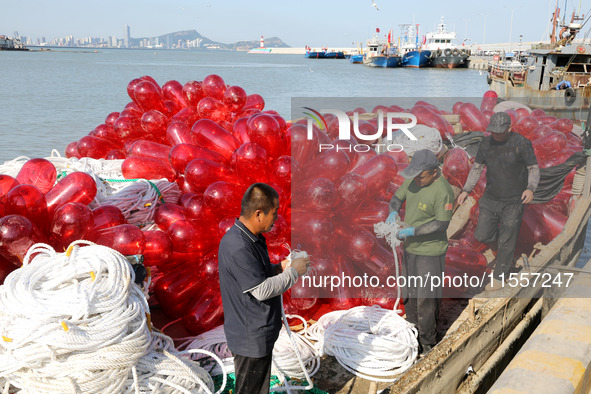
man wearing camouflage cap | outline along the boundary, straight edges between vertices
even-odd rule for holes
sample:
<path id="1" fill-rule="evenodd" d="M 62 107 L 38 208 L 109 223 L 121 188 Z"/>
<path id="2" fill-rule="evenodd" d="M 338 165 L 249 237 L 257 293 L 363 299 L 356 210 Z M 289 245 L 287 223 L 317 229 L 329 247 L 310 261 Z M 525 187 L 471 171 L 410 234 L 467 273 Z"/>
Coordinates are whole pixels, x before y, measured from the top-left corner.
<path id="1" fill-rule="evenodd" d="M 495 282 L 487 287 L 487 290 L 499 288 L 502 280 L 506 278 L 513 265 L 513 257 L 520 228 L 525 204 L 531 203 L 541 175 L 531 142 L 523 136 L 511 131 L 511 118 L 506 112 L 498 112 L 492 115 L 487 130 L 492 134 L 482 141 L 462 192 L 458 197 L 458 203 L 463 204 L 469 194 L 477 183 L 484 168 L 486 166 L 486 189 L 479 201 L 479 215 L 478 222 L 474 235 L 479 242 L 488 243 L 497 241 L 498 247 L 493 275 Z"/>

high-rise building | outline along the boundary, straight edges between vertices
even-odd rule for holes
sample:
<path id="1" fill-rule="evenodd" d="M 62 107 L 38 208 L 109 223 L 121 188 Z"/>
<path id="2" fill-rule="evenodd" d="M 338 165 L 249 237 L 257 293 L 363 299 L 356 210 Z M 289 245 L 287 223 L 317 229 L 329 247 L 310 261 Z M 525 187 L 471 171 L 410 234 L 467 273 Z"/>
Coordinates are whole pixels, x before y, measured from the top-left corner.
<path id="1" fill-rule="evenodd" d="M 130 46 L 130 27 L 129 25 L 125 25 L 125 31 L 124 46 L 127 48 L 131 47 Z"/>

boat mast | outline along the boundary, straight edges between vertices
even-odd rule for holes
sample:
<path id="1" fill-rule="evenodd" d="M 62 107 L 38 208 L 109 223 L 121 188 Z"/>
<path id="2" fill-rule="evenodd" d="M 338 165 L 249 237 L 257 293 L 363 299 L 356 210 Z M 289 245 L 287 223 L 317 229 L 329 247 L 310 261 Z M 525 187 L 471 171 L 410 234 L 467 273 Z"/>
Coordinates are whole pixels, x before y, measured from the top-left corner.
<path id="1" fill-rule="evenodd" d="M 558 23 L 558 21 L 560 10 L 558 7 L 558 0 L 556 2 L 555 10 L 553 14 L 552 21 L 552 30 L 550 36 L 550 43 L 552 44 L 556 44 L 557 40 L 556 39 L 556 30 Z"/>

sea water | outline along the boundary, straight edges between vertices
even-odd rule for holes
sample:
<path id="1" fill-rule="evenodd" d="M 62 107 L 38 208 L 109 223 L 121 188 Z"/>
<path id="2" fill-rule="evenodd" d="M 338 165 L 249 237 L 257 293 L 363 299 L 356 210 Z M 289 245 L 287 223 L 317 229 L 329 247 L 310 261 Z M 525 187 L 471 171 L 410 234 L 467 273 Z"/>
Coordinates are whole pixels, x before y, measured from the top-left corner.
<path id="1" fill-rule="evenodd" d="M 250 54 L 246 52 L 100 49 L 96 50 L 72 50 L 56 48 L 48 51 L 0 52 L 0 163 L 22 155 L 30 157 L 46 157 L 56 148 L 62 155 L 66 145 L 86 135 L 102 122 L 110 112 L 121 111 L 130 100 L 126 90 L 127 85 L 132 79 L 145 75 L 152 76 L 161 85 L 170 80 L 177 80 L 182 84 L 191 80 L 201 80 L 209 74 L 218 74 L 230 85 L 242 86 L 248 94 L 257 93 L 264 97 L 267 109 L 277 110 L 285 119 L 290 119 L 292 97 L 448 97 L 453 98 L 480 97 L 489 89 L 482 71 L 469 69 L 405 68 L 371 68 L 337 59 L 308 59 L 300 55 Z M 579 266 L 591 258 L 587 241 Z"/>
<path id="2" fill-rule="evenodd" d="M 50 51 L 20 52 L 1 52 L 0 95 L 0 163 L 20 155 L 33 156 L 45 156 L 54 148 L 62 152 L 67 144 L 86 135 L 105 119 L 110 112 L 121 111 L 130 100 L 126 90 L 127 85 L 132 79 L 145 75 L 153 76 L 161 85 L 170 80 L 177 80 L 182 84 L 191 80 L 201 80 L 209 74 L 218 74 L 230 85 L 242 86 L 248 94 L 257 93 L 264 97 L 267 109 L 277 110 L 286 120 L 290 118 L 291 97 L 480 97 L 487 89 L 486 79 L 478 70 L 460 69 L 453 70 L 435 69 L 376 69 L 335 59 L 307 59 L 302 55 L 249 54 L 245 52 L 101 49 L 96 52 L 54 49 Z"/>

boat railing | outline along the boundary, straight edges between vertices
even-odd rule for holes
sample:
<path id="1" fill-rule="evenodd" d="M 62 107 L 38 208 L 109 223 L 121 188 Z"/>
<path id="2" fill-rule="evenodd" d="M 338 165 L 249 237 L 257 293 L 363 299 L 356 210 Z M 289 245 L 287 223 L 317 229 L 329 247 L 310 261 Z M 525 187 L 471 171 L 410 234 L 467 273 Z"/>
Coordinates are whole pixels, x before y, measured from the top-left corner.
<path id="1" fill-rule="evenodd" d="M 529 67 L 523 66 L 509 66 L 493 65 L 490 70 L 490 77 L 493 78 L 503 80 L 510 81 L 513 86 L 523 86 L 526 80 Z"/>
<path id="2" fill-rule="evenodd" d="M 521 64 L 510 64 L 512 63 L 506 64 L 493 62 L 489 62 L 488 66 L 492 69 L 490 70 L 509 71 L 517 72 L 521 71 L 525 71 L 529 70 L 531 66 L 529 66 Z"/>

